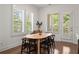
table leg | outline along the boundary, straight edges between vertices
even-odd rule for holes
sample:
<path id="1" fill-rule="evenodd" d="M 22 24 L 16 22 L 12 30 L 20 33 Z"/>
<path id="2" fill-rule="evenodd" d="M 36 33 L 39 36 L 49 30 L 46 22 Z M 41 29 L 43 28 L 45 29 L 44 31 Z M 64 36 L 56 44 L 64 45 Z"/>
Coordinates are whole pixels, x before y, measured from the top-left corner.
<path id="1" fill-rule="evenodd" d="M 38 50 L 38 54 L 40 54 L 40 40 L 38 40 L 38 46 L 37 44 Z"/>

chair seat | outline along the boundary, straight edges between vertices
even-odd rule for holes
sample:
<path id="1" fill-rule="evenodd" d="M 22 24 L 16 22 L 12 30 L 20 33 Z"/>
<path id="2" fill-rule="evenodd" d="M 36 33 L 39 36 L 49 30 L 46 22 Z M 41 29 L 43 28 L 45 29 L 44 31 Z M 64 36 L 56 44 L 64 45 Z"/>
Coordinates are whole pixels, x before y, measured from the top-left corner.
<path id="1" fill-rule="evenodd" d="M 40 43 L 45 46 L 49 46 L 50 44 L 51 43 L 47 40 L 44 41 Z"/>

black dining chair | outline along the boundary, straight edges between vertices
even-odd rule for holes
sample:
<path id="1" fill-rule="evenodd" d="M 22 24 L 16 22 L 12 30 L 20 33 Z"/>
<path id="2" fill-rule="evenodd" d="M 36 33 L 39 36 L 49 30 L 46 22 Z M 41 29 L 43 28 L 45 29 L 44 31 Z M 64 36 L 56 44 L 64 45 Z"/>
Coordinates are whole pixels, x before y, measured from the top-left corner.
<path id="1" fill-rule="evenodd" d="M 52 34 L 50 37 L 51 43 L 51 48 L 53 48 L 53 52 L 54 54 L 55 44 L 55 35 Z"/>
<path id="2" fill-rule="evenodd" d="M 28 54 L 32 53 L 36 51 L 36 44 L 35 44 L 31 41 L 30 40 L 32 39 L 28 39 L 24 38 L 22 40 L 21 51 L 21 55 L 24 51 L 24 53 L 28 53 Z M 25 49 L 26 49 L 26 50 L 25 51 Z"/>
<path id="3" fill-rule="evenodd" d="M 30 43 L 29 51 L 31 54 L 33 51 L 36 55 L 37 51 L 37 43 L 35 39 L 29 39 L 29 45 Z"/>
<path id="4" fill-rule="evenodd" d="M 41 47 L 44 51 L 45 53 L 47 50 L 48 55 L 50 52 L 51 45 L 49 37 L 45 38 L 41 43 Z"/>
<path id="5" fill-rule="evenodd" d="M 26 38 L 23 38 L 22 41 L 21 50 L 21 54 L 26 51 L 25 50 L 27 47 L 27 54 L 28 52 L 29 47 L 28 49 L 29 46 L 29 43 L 26 43 Z"/>
<path id="6" fill-rule="evenodd" d="M 52 36 L 47 36 L 49 37 L 45 38 L 45 40 L 41 42 L 41 48 L 43 48 L 45 50 L 46 49 L 49 55 L 50 52 L 51 52 L 52 52 L 52 51 L 51 51 L 49 50 L 51 49 L 52 50 L 52 47 L 53 49 L 54 50 L 55 46 L 55 42 L 54 39 L 55 35 L 50 35 Z M 53 52 L 53 54 L 54 52 L 54 51 Z"/>

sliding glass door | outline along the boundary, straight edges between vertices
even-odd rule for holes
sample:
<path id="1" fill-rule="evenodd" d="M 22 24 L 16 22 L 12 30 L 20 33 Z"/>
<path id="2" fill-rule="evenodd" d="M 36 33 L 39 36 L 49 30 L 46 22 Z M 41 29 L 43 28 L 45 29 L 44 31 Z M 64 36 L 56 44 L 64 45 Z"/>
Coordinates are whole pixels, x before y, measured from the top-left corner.
<path id="1" fill-rule="evenodd" d="M 55 34 L 56 36 L 56 40 L 65 41 L 73 41 L 73 29 L 72 26 L 73 28 L 72 23 L 73 23 L 72 20 L 73 22 L 72 18 L 72 14 L 70 13 L 60 13 L 62 14 L 56 13 L 52 13 L 54 14 L 48 14 L 48 18 L 47 22 L 48 26 L 47 25 L 47 30 Z"/>

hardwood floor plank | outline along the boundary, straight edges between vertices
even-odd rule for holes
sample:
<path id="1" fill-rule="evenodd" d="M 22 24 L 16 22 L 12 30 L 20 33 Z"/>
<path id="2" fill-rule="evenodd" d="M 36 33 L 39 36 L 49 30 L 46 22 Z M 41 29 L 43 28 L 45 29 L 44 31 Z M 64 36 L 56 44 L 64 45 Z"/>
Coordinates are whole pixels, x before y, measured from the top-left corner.
<path id="1" fill-rule="evenodd" d="M 55 50 L 55 54 L 60 54 L 64 53 L 71 54 L 77 54 L 78 50 L 78 48 L 76 44 L 65 42 L 60 41 L 62 42 L 57 41 L 59 42 L 56 41 L 55 44 L 56 42 L 56 46 L 54 52 Z M 2 52 L 0 52 L 0 54 L 21 54 L 20 50 L 21 52 L 21 46 L 17 46 L 17 47 L 12 48 Z"/>

